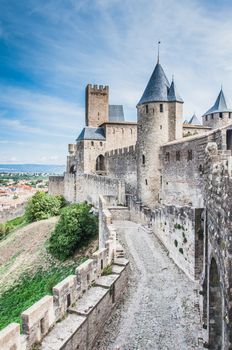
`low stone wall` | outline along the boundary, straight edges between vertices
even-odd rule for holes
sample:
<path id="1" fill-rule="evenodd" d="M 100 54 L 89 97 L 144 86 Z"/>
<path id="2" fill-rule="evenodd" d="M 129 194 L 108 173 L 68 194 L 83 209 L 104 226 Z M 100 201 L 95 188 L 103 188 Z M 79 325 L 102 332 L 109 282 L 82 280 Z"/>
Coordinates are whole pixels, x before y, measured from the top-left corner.
<path id="1" fill-rule="evenodd" d="M 109 316 L 116 303 L 122 295 L 127 283 L 128 267 L 128 261 L 123 258 L 116 258 L 116 231 L 112 224 L 111 214 L 107 210 L 106 205 L 107 201 L 102 198 L 102 212 L 100 217 L 99 234 L 104 236 L 104 247 L 93 253 L 92 257 L 77 267 L 75 274 L 69 276 L 53 287 L 53 296 L 47 295 L 22 313 L 22 334 L 20 334 L 20 328 L 19 324 L 11 324 L 0 332 L 0 350 L 31 350 L 35 348 L 43 350 L 64 350 L 91 349 L 104 324 Z M 112 265 L 112 273 L 104 276 L 104 270 L 108 265 Z"/>
<path id="2" fill-rule="evenodd" d="M 13 206 L 11 206 L 0 211 L 0 223 L 3 223 L 7 221 L 12 220 L 23 215 L 24 215 L 26 204 L 27 203 L 21 203 Z"/>
<path id="3" fill-rule="evenodd" d="M 161 205 L 152 211 L 145 207 L 141 206 L 141 203 L 135 202 L 131 198 L 130 205 L 130 220 L 141 223 L 148 227 L 158 238 L 164 245 L 168 251 L 170 256 L 179 267 L 193 280 L 199 280 L 202 269 L 203 261 L 203 230 L 201 218 L 203 209 L 199 208 L 172 206 Z"/>

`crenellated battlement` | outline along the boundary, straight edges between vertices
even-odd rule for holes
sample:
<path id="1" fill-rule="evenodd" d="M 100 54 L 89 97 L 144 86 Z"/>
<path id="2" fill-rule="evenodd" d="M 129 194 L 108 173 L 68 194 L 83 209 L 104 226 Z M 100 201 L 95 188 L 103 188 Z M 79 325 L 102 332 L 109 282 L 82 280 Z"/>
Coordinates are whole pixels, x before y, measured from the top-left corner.
<path id="1" fill-rule="evenodd" d="M 111 157 L 117 155 L 115 156 L 119 155 L 123 155 L 134 154 L 136 150 L 136 146 L 134 145 L 131 146 L 122 148 L 115 149 L 105 153 L 106 158 L 107 157 Z"/>
<path id="2" fill-rule="evenodd" d="M 118 299 L 121 297 L 127 282 L 127 270 L 128 262 L 126 259 L 117 257 L 116 246 L 116 231 L 112 223 L 112 217 L 107 207 L 107 203 L 102 196 L 99 217 L 99 236 L 104 247 L 93 253 L 91 257 L 76 268 L 75 274 L 69 276 L 52 288 L 52 295 L 46 295 L 26 310 L 21 314 L 22 324 L 22 334 L 20 334 L 20 325 L 16 323 L 12 323 L 0 332 L 0 350 L 30 350 L 38 347 L 42 350 L 62 350 L 92 347 L 104 324 Z M 112 273 L 103 277 L 105 267 L 112 265 Z"/>
<path id="3" fill-rule="evenodd" d="M 92 93 L 99 93 L 103 92 L 104 93 L 108 93 L 109 91 L 109 86 L 107 85 L 103 86 L 105 85 L 89 84 L 88 83 L 87 88 Z"/>

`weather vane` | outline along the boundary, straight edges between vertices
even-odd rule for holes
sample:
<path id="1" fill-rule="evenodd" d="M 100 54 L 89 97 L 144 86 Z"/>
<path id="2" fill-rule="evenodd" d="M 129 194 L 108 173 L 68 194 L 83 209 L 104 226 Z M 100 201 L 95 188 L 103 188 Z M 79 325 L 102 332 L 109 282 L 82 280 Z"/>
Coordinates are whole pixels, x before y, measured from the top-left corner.
<path id="1" fill-rule="evenodd" d="M 157 62 L 159 63 L 159 49 L 161 42 L 162 41 L 158 41 L 158 58 Z"/>

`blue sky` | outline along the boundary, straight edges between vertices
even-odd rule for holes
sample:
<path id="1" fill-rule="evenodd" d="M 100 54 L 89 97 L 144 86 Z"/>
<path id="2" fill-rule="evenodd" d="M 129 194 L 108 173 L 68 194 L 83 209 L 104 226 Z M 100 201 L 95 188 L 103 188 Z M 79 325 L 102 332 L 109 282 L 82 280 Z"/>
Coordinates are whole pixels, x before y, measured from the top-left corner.
<path id="1" fill-rule="evenodd" d="M 222 84 L 229 105 L 232 106 L 232 20 L 232 8 L 231 1 L 213 0 L 202 1 L 183 0 L 32 0 L 0 0 L 0 163 L 47 163 L 64 164 L 67 151 L 67 144 L 74 142 L 84 124 L 84 88 L 89 83 L 110 85 L 110 103 L 115 104 L 123 104 L 127 120 L 136 120 L 136 104 L 141 96 L 156 62 L 157 48 L 156 42 L 161 39 L 161 63 L 169 79 L 174 75 L 178 90 L 184 101 L 184 115 L 188 120 L 195 111 L 199 117 L 213 104 Z"/>

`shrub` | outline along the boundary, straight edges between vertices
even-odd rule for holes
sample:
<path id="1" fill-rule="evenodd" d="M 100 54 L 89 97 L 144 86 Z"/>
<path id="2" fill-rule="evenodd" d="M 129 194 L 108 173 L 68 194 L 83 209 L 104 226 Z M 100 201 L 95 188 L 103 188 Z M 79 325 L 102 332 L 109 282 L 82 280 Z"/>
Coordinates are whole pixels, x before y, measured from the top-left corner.
<path id="1" fill-rule="evenodd" d="M 49 249 L 50 253 L 59 259 L 64 260 L 73 255 L 76 250 L 84 245 L 92 238 L 97 234 L 98 230 L 98 220 L 96 216 L 91 212 L 91 206 L 85 203 L 80 204 L 73 204 L 63 209 L 61 212 L 60 218 L 56 226 L 54 231 L 51 236 L 49 242 Z"/>
<path id="2" fill-rule="evenodd" d="M 64 205 L 64 201 L 61 196 L 53 196 L 41 191 L 37 191 L 28 202 L 25 213 L 25 215 L 27 222 L 32 222 L 41 220 L 49 218 L 51 216 L 55 216 L 59 214 L 60 210 L 60 208 Z"/>

